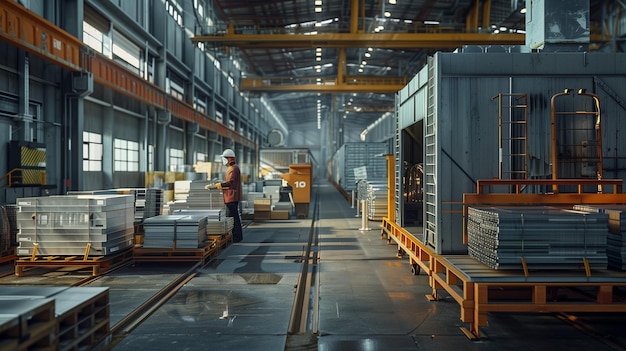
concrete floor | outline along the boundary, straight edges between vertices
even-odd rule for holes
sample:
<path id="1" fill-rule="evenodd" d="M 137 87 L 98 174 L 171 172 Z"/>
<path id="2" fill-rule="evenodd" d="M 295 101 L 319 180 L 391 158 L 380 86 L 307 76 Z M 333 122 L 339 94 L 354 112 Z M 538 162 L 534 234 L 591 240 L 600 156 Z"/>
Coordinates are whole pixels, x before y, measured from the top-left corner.
<path id="1" fill-rule="evenodd" d="M 625 341 L 619 336 L 626 325 L 626 315 L 590 315 L 583 317 L 596 326 L 598 333 L 583 333 L 551 314 L 530 313 L 489 315 L 489 327 L 482 328 L 486 338 L 472 342 L 461 332 L 460 306 L 443 292 L 440 300 L 431 303 L 425 296 L 431 292 L 426 275 L 412 275 L 407 260 L 396 258 L 396 247 L 381 239 L 379 222 L 370 222 L 370 231 L 361 231 L 361 218 L 355 217 L 356 211 L 331 185 L 325 183 L 314 188 L 314 201 L 319 199 L 319 222 L 314 226 L 320 242 L 316 249 L 319 255 L 315 285 L 319 292 L 318 333 L 300 338 L 288 337 L 287 329 L 301 264 L 300 260 L 311 226 L 311 218 L 251 223 L 244 231 L 244 240 L 227 248 L 212 262 L 198 271 L 198 275 L 177 294 L 126 337 L 114 350 L 307 350 L 340 351 L 415 350 L 498 350 L 517 351 L 559 349 L 559 351 L 590 349 L 595 351 L 624 349 Z M 113 289 L 111 295 L 111 316 L 121 315 L 138 295 L 146 294 L 168 279 L 160 274 L 171 269 L 155 267 L 153 274 L 138 278 L 137 289 Z M 115 287 L 116 279 L 133 279 L 132 275 L 110 276 L 99 284 Z"/>

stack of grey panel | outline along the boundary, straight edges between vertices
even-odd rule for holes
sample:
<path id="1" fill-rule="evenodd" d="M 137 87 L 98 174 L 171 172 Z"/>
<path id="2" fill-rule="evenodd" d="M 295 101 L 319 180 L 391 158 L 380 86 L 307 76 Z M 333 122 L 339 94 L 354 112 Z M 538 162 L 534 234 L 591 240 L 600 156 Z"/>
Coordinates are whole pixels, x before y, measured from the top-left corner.
<path id="1" fill-rule="evenodd" d="M 203 215 L 206 219 L 206 235 L 221 235 L 229 232 L 232 228 L 235 220 L 231 217 L 226 217 L 226 209 L 178 209 L 171 214 L 176 215 L 182 214 L 191 215 Z"/>
<path id="2" fill-rule="evenodd" d="M 212 182 L 201 180 L 194 180 L 189 185 L 189 193 L 185 202 L 176 202 L 170 205 L 170 210 L 173 214 L 175 210 L 184 209 L 226 209 L 223 198 L 222 190 L 216 189 L 205 189 L 204 186 Z"/>
<path id="3" fill-rule="evenodd" d="M 207 220 L 206 230 L 208 236 L 222 235 L 231 232 L 233 228 L 234 224 L 234 217 L 224 217 L 219 220 Z"/>
<path id="4" fill-rule="evenodd" d="M 206 226 L 207 222 L 207 216 L 196 214 L 194 215 L 187 215 L 182 217 L 176 221 L 175 234 L 175 248 L 181 249 L 194 248 L 205 247 L 208 239 L 206 235 L 207 230 Z"/>
<path id="5" fill-rule="evenodd" d="M 584 211 L 606 213 L 609 217 L 607 243 L 607 249 L 608 267 L 612 269 L 622 270 L 626 270 L 626 205 L 575 205 L 573 209 Z"/>
<path id="6" fill-rule="evenodd" d="M 20 198 L 15 201 L 18 207 L 17 216 L 18 233 L 17 238 L 19 245 L 17 251 L 17 255 L 32 255 L 35 247 L 35 243 L 39 244 L 35 254 L 48 255 L 84 255 L 88 245 L 90 255 L 109 255 L 129 248 L 134 245 L 134 195 L 60 195 L 44 197 Z"/>
<path id="7" fill-rule="evenodd" d="M 367 190 L 368 212 L 368 219 L 374 221 L 381 221 L 383 217 L 387 216 L 388 209 L 388 199 L 387 180 L 372 180 L 367 182 Z"/>
<path id="8" fill-rule="evenodd" d="M 202 214 L 175 214 L 170 215 L 163 215 L 147 218 L 144 222 L 144 239 L 143 248 L 175 249 L 194 248 L 204 247 L 207 243 L 206 230 L 206 216 Z"/>
<path id="9" fill-rule="evenodd" d="M 522 259 L 526 260 L 528 267 L 532 269 L 582 269 L 585 257 L 592 269 L 604 269 L 607 265 L 606 246 L 608 215 L 601 213 L 594 213 L 539 206 L 535 207 L 521 206 L 517 207 L 469 207 L 468 212 L 468 254 L 493 269 L 521 269 Z"/>

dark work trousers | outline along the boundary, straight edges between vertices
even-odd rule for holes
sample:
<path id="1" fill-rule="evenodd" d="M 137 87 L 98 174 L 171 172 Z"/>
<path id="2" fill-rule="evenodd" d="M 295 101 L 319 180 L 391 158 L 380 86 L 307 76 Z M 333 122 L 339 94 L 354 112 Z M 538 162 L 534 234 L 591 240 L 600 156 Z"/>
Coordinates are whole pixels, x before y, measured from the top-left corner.
<path id="1" fill-rule="evenodd" d="M 225 204 L 228 210 L 227 217 L 234 217 L 233 238 L 233 242 L 238 242 L 243 240 L 243 235 L 242 230 L 241 221 L 238 208 L 239 204 L 238 202 L 234 202 L 230 203 Z"/>

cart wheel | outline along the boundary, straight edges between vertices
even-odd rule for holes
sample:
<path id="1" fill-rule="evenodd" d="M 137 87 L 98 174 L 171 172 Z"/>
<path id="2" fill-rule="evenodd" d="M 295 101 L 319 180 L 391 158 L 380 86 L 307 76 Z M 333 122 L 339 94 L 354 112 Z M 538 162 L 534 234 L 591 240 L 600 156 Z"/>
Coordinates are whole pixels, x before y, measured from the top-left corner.
<path id="1" fill-rule="evenodd" d="M 415 275 L 419 275 L 421 271 L 421 267 L 417 264 L 415 263 L 411 265 L 411 272 Z"/>

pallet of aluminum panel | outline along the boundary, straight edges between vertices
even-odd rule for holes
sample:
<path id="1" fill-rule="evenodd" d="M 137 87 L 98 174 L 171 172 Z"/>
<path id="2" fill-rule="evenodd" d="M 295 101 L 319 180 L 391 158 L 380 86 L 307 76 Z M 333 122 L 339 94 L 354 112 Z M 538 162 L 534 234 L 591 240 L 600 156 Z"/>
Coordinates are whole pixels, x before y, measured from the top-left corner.
<path id="1" fill-rule="evenodd" d="M 607 262 L 605 249 L 608 217 L 604 214 L 567 210 L 545 206 L 518 206 L 514 207 L 472 207 L 468 209 L 468 251 L 472 256 L 495 269 L 516 269 L 529 264 L 542 269 L 566 268 L 579 269 L 583 264 L 595 269 L 605 269 Z"/>
<path id="2" fill-rule="evenodd" d="M 136 262 L 200 262 L 205 263 L 207 259 L 213 256 L 218 250 L 217 242 L 209 242 L 206 246 L 198 248 L 177 249 L 173 248 L 169 249 L 136 247 L 133 254 L 135 263 Z"/>
<path id="3" fill-rule="evenodd" d="M 55 300 L 55 310 L 58 329 L 57 340 L 58 338 L 58 350 L 96 349 L 110 343 L 110 330 L 109 325 L 110 321 L 109 306 L 109 288 L 105 287 L 71 287 L 53 296 Z"/>
<path id="4" fill-rule="evenodd" d="M 39 256 L 19 257 L 15 262 L 15 276 L 23 276 L 25 268 L 33 267 L 48 268 L 90 268 L 93 276 L 97 276 L 132 262 L 133 256 L 133 247 L 116 252 L 115 254 L 102 256 L 90 256 L 86 254 L 82 256 L 77 255 L 67 256 L 56 255 L 48 256 Z"/>
<path id="5" fill-rule="evenodd" d="M 606 247 L 609 269 L 626 270 L 626 205 L 611 204 L 603 205 L 584 205 L 580 204 L 573 207 L 576 210 L 605 213 L 609 216 L 609 232 L 607 240 L 607 249 Z"/>
<path id="6" fill-rule="evenodd" d="M 10 298 L 4 297 L 0 297 L 0 309 L 3 322 L 0 326 L 0 349 L 5 350 L 56 349 L 56 322 L 54 314 L 55 307 L 53 299 L 48 298 L 35 300 L 27 298 L 20 298 L 19 296 Z"/>
<path id="7" fill-rule="evenodd" d="M 65 241 L 59 240 L 54 241 L 50 240 L 44 240 L 39 237 L 40 240 L 26 240 L 20 241 L 20 245 L 17 249 L 17 255 L 21 257 L 28 256 L 48 256 L 52 255 L 67 256 L 105 256 L 112 255 L 120 251 L 133 247 L 135 238 L 134 234 L 131 229 L 116 235 L 115 237 L 106 241 L 98 241 L 102 236 L 96 235 L 80 240 Z"/>

